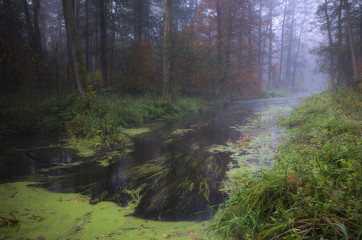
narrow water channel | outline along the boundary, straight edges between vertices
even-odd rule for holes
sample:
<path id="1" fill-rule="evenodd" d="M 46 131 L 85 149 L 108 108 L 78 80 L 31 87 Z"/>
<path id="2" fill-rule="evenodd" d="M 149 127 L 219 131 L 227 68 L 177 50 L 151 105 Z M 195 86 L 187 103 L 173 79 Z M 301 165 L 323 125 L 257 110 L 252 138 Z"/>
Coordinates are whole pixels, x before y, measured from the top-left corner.
<path id="1" fill-rule="evenodd" d="M 228 152 L 221 152 L 213 153 L 206 150 L 211 146 L 219 145 L 238 140 L 241 135 L 240 131 L 236 131 L 234 126 L 241 126 L 247 123 L 247 119 L 270 107 L 297 104 L 297 98 L 280 98 L 261 100 L 237 101 L 218 111 L 205 112 L 179 120 L 174 120 L 151 125 L 152 131 L 138 136 L 133 139 L 132 152 L 106 167 L 99 166 L 98 156 L 85 158 L 80 157 L 70 150 L 60 148 L 25 151 L 36 147 L 60 144 L 55 136 L 32 136 L 1 139 L 0 153 L 0 183 L 15 181 L 36 181 L 41 186 L 53 192 L 80 193 L 91 196 L 90 204 L 95 204 L 101 201 L 112 201 L 123 206 L 132 201 L 132 197 L 140 197 L 140 201 L 134 213 L 135 216 L 150 219 L 175 221 L 182 220 L 204 220 L 212 217 L 217 206 L 224 201 L 226 196 L 219 190 L 221 182 L 225 177 L 226 172 L 234 161 Z"/>

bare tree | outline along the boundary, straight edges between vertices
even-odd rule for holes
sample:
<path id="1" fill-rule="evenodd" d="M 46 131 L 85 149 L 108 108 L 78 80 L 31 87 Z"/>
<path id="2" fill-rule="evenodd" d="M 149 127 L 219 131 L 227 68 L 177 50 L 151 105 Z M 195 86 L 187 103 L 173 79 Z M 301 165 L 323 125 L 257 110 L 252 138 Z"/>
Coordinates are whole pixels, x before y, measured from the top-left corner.
<path id="1" fill-rule="evenodd" d="M 84 85 L 85 80 L 86 76 L 85 69 L 83 61 L 78 42 L 78 39 L 75 25 L 74 12 L 74 8 L 73 1 L 66 0 L 62 0 L 63 12 L 65 21 L 67 37 L 68 53 L 73 75 L 79 94 L 83 95 L 85 94 Z"/>
<path id="2" fill-rule="evenodd" d="M 324 0 L 324 4 L 323 8 L 326 20 L 327 25 L 327 29 L 329 46 L 328 45 L 330 57 L 329 58 L 329 69 L 331 81 L 334 82 L 334 59 L 333 48 L 332 33 L 331 24 L 329 15 L 328 10 L 328 1 L 326 0 Z"/>
<path id="3" fill-rule="evenodd" d="M 307 14 L 306 14 L 303 19 L 300 32 L 298 37 L 297 50 L 295 56 L 293 72 L 292 81 L 292 88 L 295 89 L 295 83 L 296 75 L 298 64 L 297 62 L 299 54 L 301 41 L 301 37 L 304 29 L 304 25 L 306 21 L 307 17 Z"/>
<path id="4" fill-rule="evenodd" d="M 355 50 L 353 36 L 351 22 L 350 16 L 350 12 L 348 0 L 344 0 L 345 7 L 347 20 L 347 27 L 349 39 L 350 44 L 351 58 L 352 56 L 353 72 L 354 73 L 353 77 L 356 78 L 359 76 L 359 72 L 357 63 L 356 52 Z"/>
<path id="5" fill-rule="evenodd" d="M 100 49 L 101 63 L 102 69 L 103 83 L 103 87 L 106 88 L 108 87 L 108 77 L 107 70 L 108 72 L 107 66 L 106 47 L 106 22 L 105 11 L 106 13 L 105 4 L 105 0 L 99 0 L 100 21 L 100 32 L 101 30 L 100 37 Z"/>
<path id="6" fill-rule="evenodd" d="M 170 101 L 171 96 L 170 95 L 172 90 L 171 87 L 171 65 L 170 50 L 171 36 L 171 19 L 170 12 L 171 4 L 171 0 L 164 0 L 164 36 L 163 57 L 163 99 L 168 100 Z"/>
<path id="7" fill-rule="evenodd" d="M 268 60 L 268 87 L 270 88 L 272 85 L 272 70 L 273 68 L 272 63 L 273 45 L 273 11 L 274 5 L 273 0 L 271 0 L 269 3 L 269 31 L 268 35 L 269 41 L 269 53 Z"/>
<path id="8" fill-rule="evenodd" d="M 280 58 L 279 67 L 279 74 L 278 78 L 277 87 L 280 87 L 280 83 L 282 75 L 283 63 L 283 59 L 284 43 L 284 39 L 285 21 L 287 8 L 288 4 L 288 0 L 287 0 L 285 4 L 284 9 L 282 25 L 281 48 Z"/>
<path id="9" fill-rule="evenodd" d="M 289 35 L 289 42 L 287 56 L 286 67 L 286 71 L 285 76 L 286 84 L 290 84 L 288 83 L 292 81 L 291 80 L 290 72 L 291 74 L 292 56 L 293 37 L 294 30 L 295 16 L 295 14 L 296 4 L 294 0 L 292 3 L 292 14 L 291 16 L 292 20 Z"/>

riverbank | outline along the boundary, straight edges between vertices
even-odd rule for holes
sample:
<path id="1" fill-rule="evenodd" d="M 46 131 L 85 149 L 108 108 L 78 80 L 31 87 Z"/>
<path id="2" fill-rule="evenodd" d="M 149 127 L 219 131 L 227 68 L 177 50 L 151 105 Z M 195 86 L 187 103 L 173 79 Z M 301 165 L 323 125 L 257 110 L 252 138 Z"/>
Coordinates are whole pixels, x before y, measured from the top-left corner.
<path id="1" fill-rule="evenodd" d="M 53 133 L 62 135 L 67 144 L 79 152 L 82 156 L 88 156 L 93 154 L 98 151 L 110 152 L 121 151 L 125 150 L 126 146 L 129 142 L 129 137 L 149 130 L 144 128 L 138 128 L 146 122 L 154 120 L 170 120 L 180 118 L 189 114 L 195 114 L 209 109 L 223 106 L 225 102 L 230 101 L 226 98 L 215 101 L 207 101 L 207 99 L 186 97 L 177 99 L 174 103 L 162 100 L 158 97 L 151 95 L 142 96 L 120 95 L 105 92 L 101 94 L 89 94 L 85 96 L 73 95 L 60 99 L 55 98 L 44 101 L 27 96 L 20 97 L 16 96 L 10 97 L 8 96 L 1 99 L 2 110 L 0 112 L 0 136 L 4 136 L 20 134 L 30 134 L 42 132 Z"/>
<path id="2" fill-rule="evenodd" d="M 274 158 L 274 166 L 261 171 L 250 171 L 246 169 L 241 169 L 230 176 L 228 183 L 229 187 L 229 199 L 219 210 L 211 223 L 209 231 L 213 234 L 213 238 L 226 239 L 318 239 L 322 238 L 345 239 L 359 239 L 361 235 L 361 189 L 360 178 L 362 170 L 361 163 L 362 144 L 361 140 L 362 110 L 361 94 L 350 91 L 342 91 L 337 93 L 325 93 L 309 97 L 299 106 L 294 110 L 289 118 L 280 118 L 279 123 L 288 128 L 288 137 L 284 139 Z"/>

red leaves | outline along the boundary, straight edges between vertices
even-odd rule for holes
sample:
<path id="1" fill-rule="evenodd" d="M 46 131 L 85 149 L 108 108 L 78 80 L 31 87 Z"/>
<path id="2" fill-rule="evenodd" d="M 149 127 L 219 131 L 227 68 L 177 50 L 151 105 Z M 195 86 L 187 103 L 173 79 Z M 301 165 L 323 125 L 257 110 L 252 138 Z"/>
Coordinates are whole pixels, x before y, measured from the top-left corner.
<path id="1" fill-rule="evenodd" d="M 209 57 L 214 58 L 207 65 L 198 67 L 198 71 L 195 72 L 196 76 L 190 78 L 196 80 L 194 87 L 195 91 L 201 91 L 208 88 L 211 81 L 211 87 L 216 94 L 220 90 L 238 94 L 242 93 L 247 97 L 251 97 L 259 94 L 261 84 L 260 80 L 261 63 L 257 61 L 260 51 L 255 43 L 258 36 L 252 30 L 262 26 L 267 26 L 267 20 L 260 22 L 257 17 L 259 9 L 255 7 L 256 1 L 232 0 L 221 1 L 219 0 L 204 0 L 199 6 L 193 24 L 194 36 L 190 41 L 190 45 L 195 46 L 195 48 L 202 49 Z M 209 71 L 204 73 L 200 77 L 200 71 L 205 68 Z M 207 73 L 212 73 L 211 77 Z"/>

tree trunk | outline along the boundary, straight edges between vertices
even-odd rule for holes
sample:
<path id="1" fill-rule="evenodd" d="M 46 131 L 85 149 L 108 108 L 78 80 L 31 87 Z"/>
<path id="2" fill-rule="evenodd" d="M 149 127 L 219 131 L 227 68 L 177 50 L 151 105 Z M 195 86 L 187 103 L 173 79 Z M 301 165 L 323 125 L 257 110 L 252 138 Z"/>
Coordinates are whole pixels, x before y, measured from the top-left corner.
<path id="1" fill-rule="evenodd" d="M 283 17 L 282 26 L 281 46 L 281 52 L 280 56 L 279 71 L 278 82 L 276 83 L 277 87 L 280 87 L 281 77 L 282 77 L 283 61 L 284 42 L 284 33 L 285 21 L 287 8 L 288 4 L 288 0 L 287 0 L 285 4 Z"/>
<path id="2" fill-rule="evenodd" d="M 39 22 L 39 17 L 40 5 L 39 0 L 35 0 L 34 2 L 33 0 L 34 8 L 34 34 L 35 38 L 36 50 L 41 56 L 42 54 L 41 35 L 40 33 Z"/>
<path id="3" fill-rule="evenodd" d="M 357 63 L 356 52 L 354 47 L 354 43 L 352 29 L 350 16 L 350 12 L 348 0 L 344 0 L 346 13 L 347 21 L 347 27 L 349 39 L 350 44 L 351 58 L 352 56 L 353 73 L 354 73 L 353 77 L 356 78 L 359 76 L 359 71 Z M 350 86 L 353 84 L 349 84 Z"/>
<path id="4" fill-rule="evenodd" d="M 116 30 L 116 14 L 113 14 L 112 36 L 111 43 L 111 48 L 110 65 L 110 71 L 109 82 L 110 86 L 112 86 L 114 69 L 115 48 Z M 116 2 L 114 8 L 115 6 L 114 12 L 116 13 L 119 11 L 118 2 Z M 113 12 L 113 8 L 112 6 L 112 10 Z"/>
<path id="5" fill-rule="evenodd" d="M 273 25 L 273 15 L 272 17 L 273 9 L 273 0 L 270 0 L 269 18 L 269 48 L 268 65 L 268 87 L 269 89 L 272 85 L 272 69 L 273 69 L 272 64 L 273 46 L 272 48 L 273 40 L 273 35 L 272 37 L 273 31 L 272 27 Z"/>
<path id="6" fill-rule="evenodd" d="M 63 11 L 65 22 L 67 37 L 68 52 L 71 66 L 73 75 L 79 94 L 84 95 L 85 93 L 83 85 L 85 81 L 86 76 L 85 69 L 81 54 L 78 43 L 77 35 L 75 26 L 74 13 L 74 9 L 73 2 L 68 0 L 62 0 Z"/>
<path id="7" fill-rule="evenodd" d="M 248 59 L 249 65 L 252 65 L 253 59 L 254 61 L 253 57 L 252 44 L 253 44 L 252 39 L 252 28 L 253 28 L 252 24 L 254 20 L 252 14 L 251 7 L 251 3 L 252 2 L 248 1 L 248 5 L 247 9 L 248 13 L 248 29 L 247 27 L 248 33 Z"/>
<path id="8" fill-rule="evenodd" d="M 340 0 L 338 12 L 337 29 L 338 30 L 337 37 L 337 67 L 338 71 L 337 82 L 337 86 L 341 87 L 344 85 L 343 74 L 343 70 L 342 45 L 342 14 L 343 4 L 343 0 Z"/>
<path id="9" fill-rule="evenodd" d="M 220 92 L 220 84 L 221 86 L 223 82 L 222 59 L 222 40 L 223 36 L 222 31 L 222 5 L 221 0 L 217 0 L 216 5 L 216 28 L 217 33 L 216 46 L 217 69 L 217 77 L 215 85 L 214 84 L 215 93 L 217 96 Z"/>
<path id="10" fill-rule="evenodd" d="M 87 72 L 89 73 L 90 71 L 90 39 L 89 34 L 90 36 L 89 29 L 89 1 L 91 0 L 86 0 L 85 4 L 86 18 L 85 34 L 86 40 L 86 64 L 85 62 Z"/>
<path id="11" fill-rule="evenodd" d="M 135 17 L 134 22 L 134 36 L 135 40 L 141 43 L 142 41 L 142 35 L 143 19 L 143 11 L 142 13 L 143 7 L 143 0 L 133 0 L 134 2 L 133 1 L 134 7 L 133 5 L 134 17 Z"/>
<path id="12" fill-rule="evenodd" d="M 297 63 L 300 47 L 301 38 L 304 28 L 305 20 L 306 22 L 307 15 L 305 15 L 303 20 L 301 28 L 298 39 L 297 49 L 294 62 L 293 74 L 292 81 L 292 89 L 295 90 L 295 81 L 297 69 L 298 64 Z"/>
<path id="13" fill-rule="evenodd" d="M 171 22 L 170 10 L 171 0 L 164 0 L 164 33 L 163 60 L 163 99 L 166 100 L 170 101 L 171 90 L 171 60 L 170 56 L 171 30 Z"/>
<path id="14" fill-rule="evenodd" d="M 227 81 L 230 67 L 230 59 L 232 43 L 233 21 L 234 23 L 233 14 L 233 9 L 230 7 L 229 6 L 228 13 L 228 17 L 227 30 L 227 37 L 226 41 L 227 41 L 226 45 L 225 54 L 225 62 L 223 70 L 223 77 L 222 75 L 223 82 L 220 82 L 220 87 L 221 94 L 225 93 L 225 91 L 226 91 L 224 82 Z"/>
<path id="15" fill-rule="evenodd" d="M 55 76 L 56 84 L 57 94 L 60 95 L 61 93 L 61 86 L 59 76 L 59 48 L 58 43 L 55 43 L 55 55 L 54 59 L 55 65 Z"/>
<path id="16" fill-rule="evenodd" d="M 327 25 L 328 38 L 329 44 L 328 48 L 330 53 L 329 65 L 330 77 L 331 82 L 335 83 L 334 82 L 334 62 L 333 45 L 331 27 L 330 19 L 328 13 L 328 4 L 327 0 L 324 0 L 325 5 L 324 9 Z"/>
<path id="17" fill-rule="evenodd" d="M 27 31 L 28 36 L 29 44 L 35 51 L 36 49 L 36 42 L 34 34 L 34 32 L 31 20 L 29 9 L 28 5 L 27 0 L 23 0 L 24 10 L 26 23 Z"/>
<path id="18" fill-rule="evenodd" d="M 100 39 L 100 48 L 101 62 L 102 70 L 103 82 L 103 86 L 104 88 L 108 88 L 108 78 L 107 74 L 108 70 L 107 67 L 106 48 L 106 20 L 105 13 L 106 15 L 105 3 L 104 5 L 105 0 L 99 0 L 100 14 L 100 32 L 101 30 Z"/>
<path id="19" fill-rule="evenodd" d="M 266 45 L 264 45 L 261 43 L 266 41 L 262 35 L 262 0 L 259 0 L 259 13 L 258 22 L 259 20 L 258 27 L 258 37 L 259 35 L 258 42 L 258 60 L 260 65 L 259 68 L 259 82 L 261 82 L 263 78 L 263 67 L 264 55 L 263 57 L 264 47 Z M 262 44 L 263 45 L 263 49 L 262 46 Z"/>
<path id="20" fill-rule="evenodd" d="M 74 0 L 74 7 L 75 17 L 76 29 L 79 29 L 80 27 L 80 10 L 81 6 L 80 5 L 80 0 Z"/>
<path id="21" fill-rule="evenodd" d="M 293 43 L 294 21 L 295 23 L 295 2 L 293 2 L 293 5 L 292 20 L 290 32 L 289 38 L 289 42 L 287 58 L 286 67 L 285 80 L 286 80 L 285 84 L 286 87 L 288 83 L 291 82 L 291 75 L 290 77 L 291 69 L 292 47 Z"/>
<path id="22" fill-rule="evenodd" d="M 361 64 L 362 60 L 362 45 L 361 47 L 362 41 L 362 14 L 360 14 L 360 55 L 359 64 Z"/>

